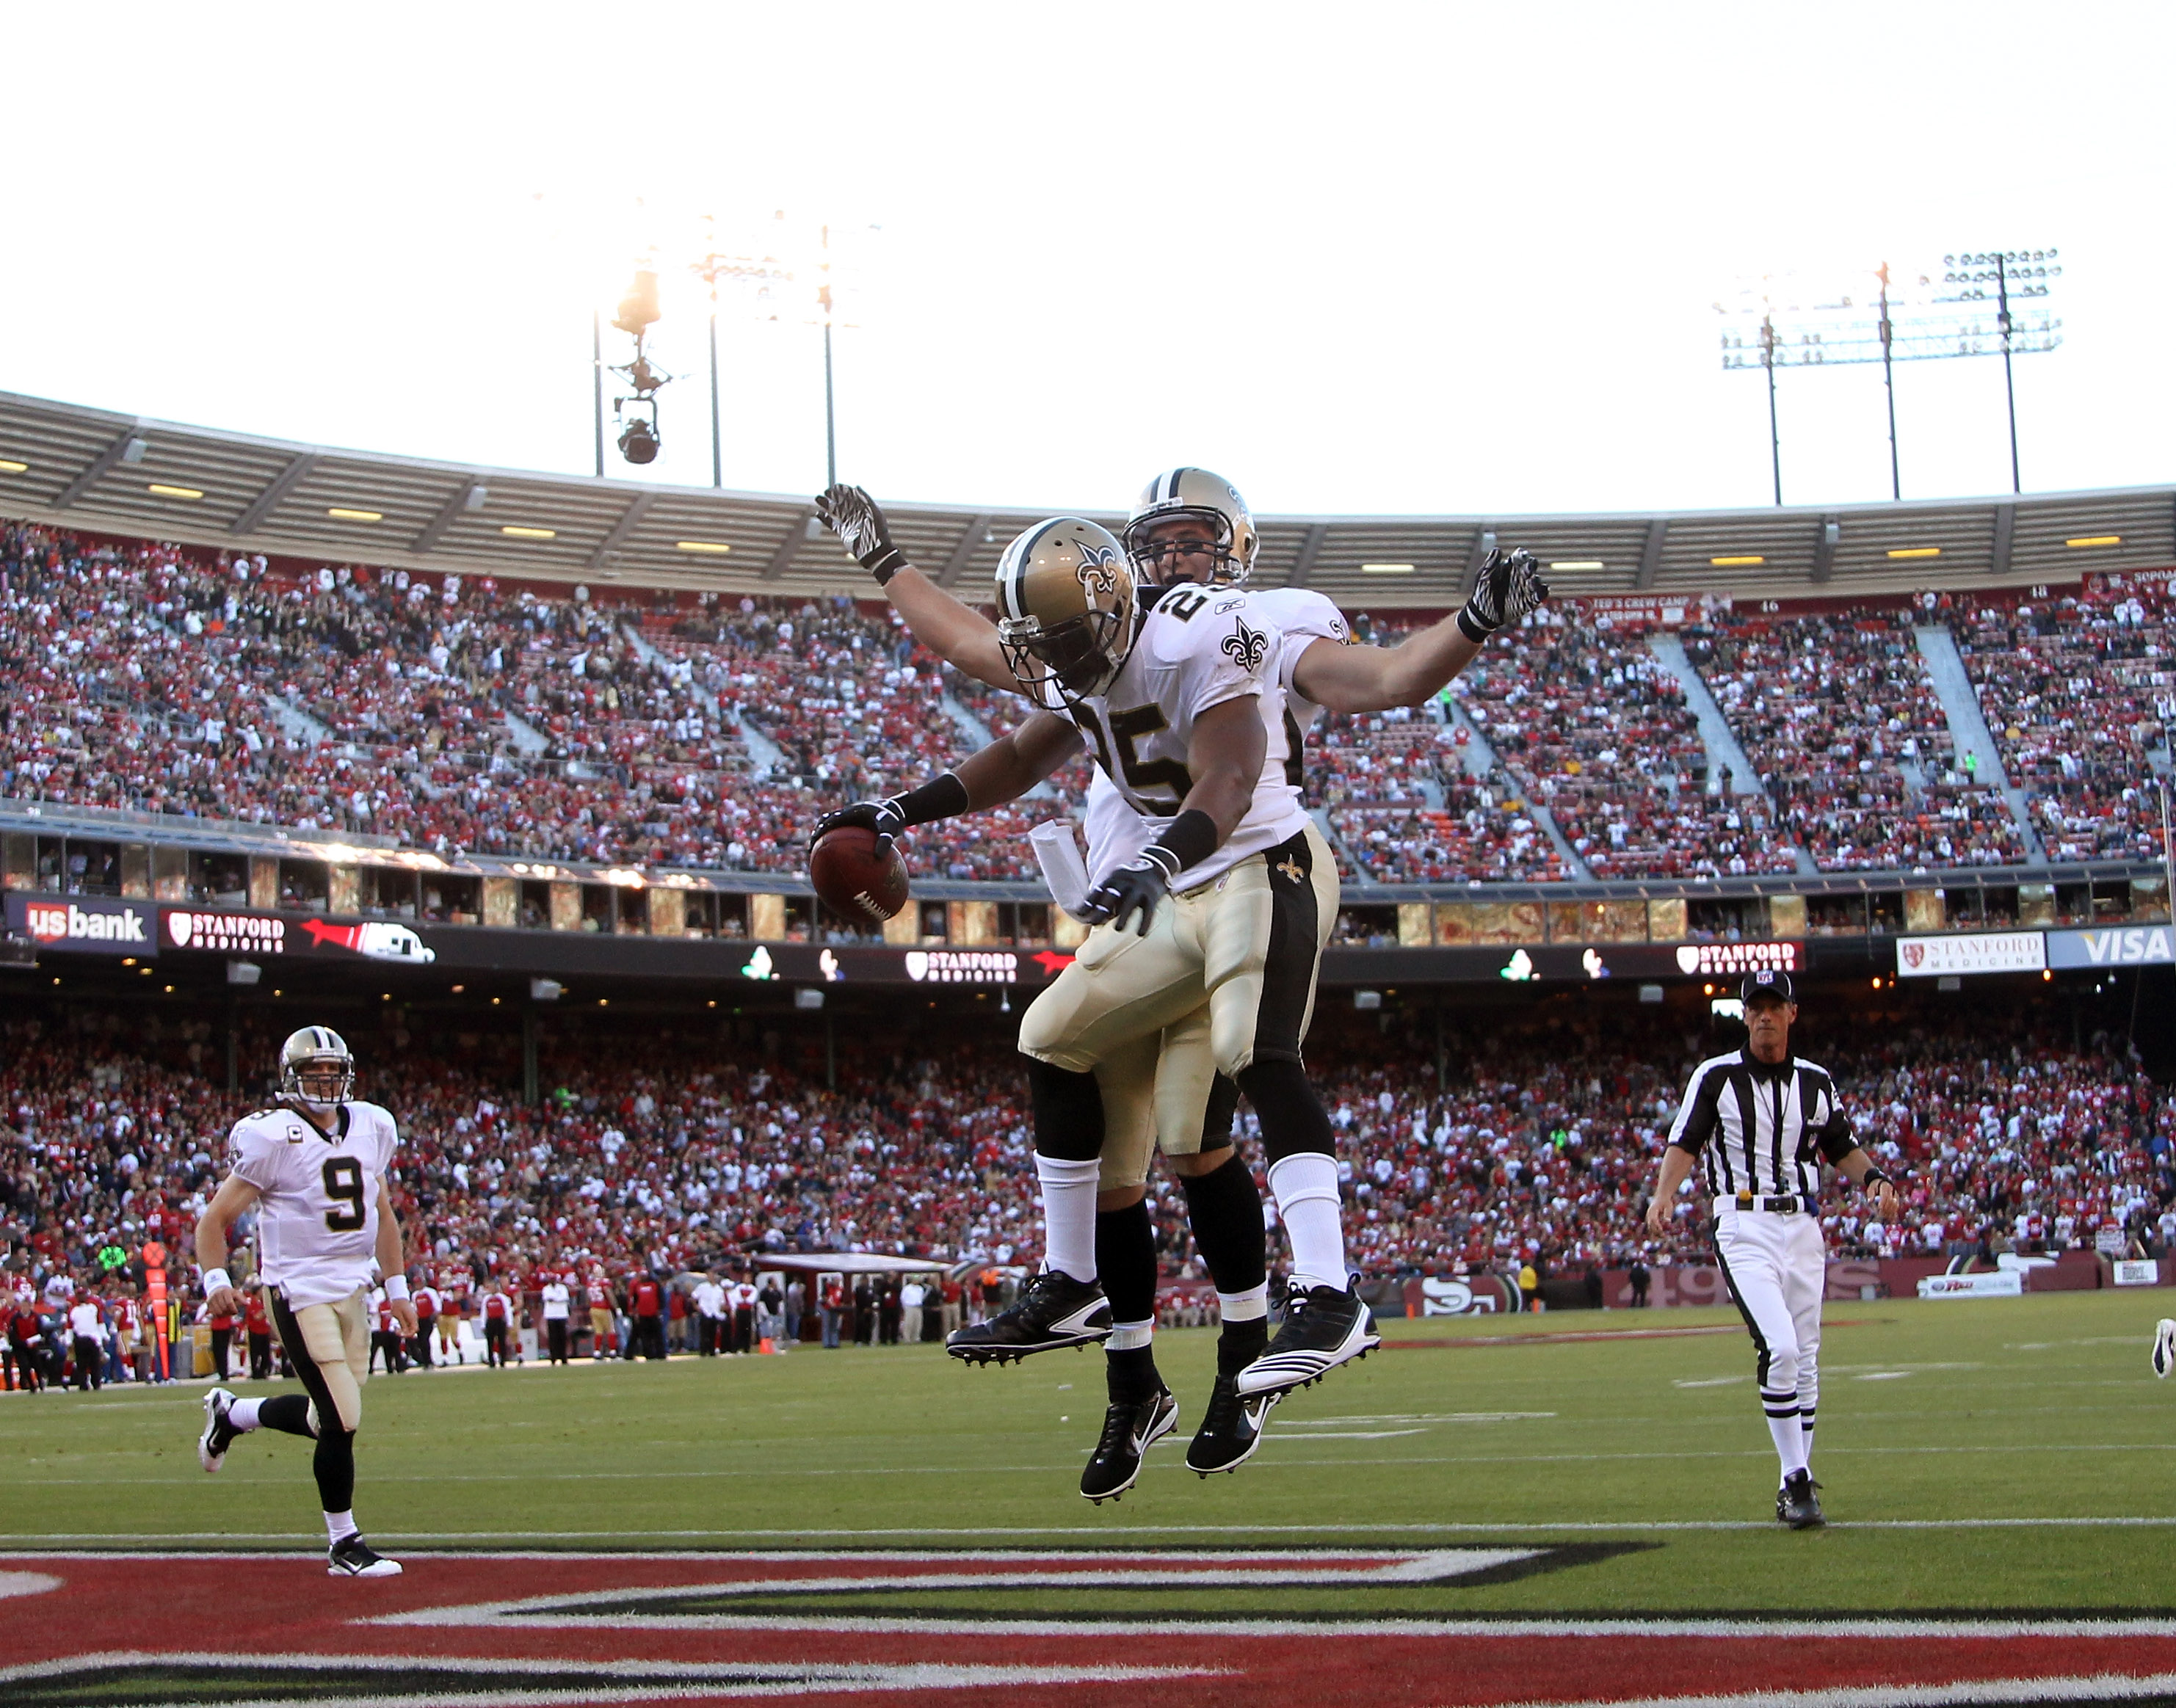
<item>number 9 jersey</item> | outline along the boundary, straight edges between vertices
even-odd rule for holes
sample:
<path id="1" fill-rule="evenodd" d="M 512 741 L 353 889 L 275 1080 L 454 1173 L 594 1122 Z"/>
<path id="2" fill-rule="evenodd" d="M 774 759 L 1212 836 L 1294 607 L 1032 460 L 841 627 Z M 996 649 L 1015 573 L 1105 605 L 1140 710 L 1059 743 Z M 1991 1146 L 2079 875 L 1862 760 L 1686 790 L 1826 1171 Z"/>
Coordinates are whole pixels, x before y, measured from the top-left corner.
<path id="1" fill-rule="evenodd" d="M 326 1134 L 298 1111 L 278 1106 L 249 1114 L 236 1123 L 229 1138 L 230 1170 L 260 1193 L 258 1227 L 260 1273 L 267 1282 L 280 1288 L 291 1310 L 338 1301 L 371 1284 L 378 1227 L 378 1199 L 398 1142 L 394 1120 L 385 1108 L 365 1101 L 348 1101 L 337 1106 L 333 1129 Z"/>

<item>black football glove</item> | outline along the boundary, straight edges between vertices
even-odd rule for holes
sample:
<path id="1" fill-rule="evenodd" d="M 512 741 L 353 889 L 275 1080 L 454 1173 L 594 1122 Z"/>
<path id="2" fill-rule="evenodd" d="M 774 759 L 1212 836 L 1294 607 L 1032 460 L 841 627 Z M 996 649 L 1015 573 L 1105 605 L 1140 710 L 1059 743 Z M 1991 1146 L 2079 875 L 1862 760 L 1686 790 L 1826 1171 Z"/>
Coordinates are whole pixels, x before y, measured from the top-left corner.
<path id="1" fill-rule="evenodd" d="M 883 586 L 901 568 L 908 566 L 908 559 L 890 539 L 886 519 L 879 505 L 862 487 L 840 483 L 830 487 L 814 501 L 819 518 L 837 536 L 850 554 Z"/>
<path id="2" fill-rule="evenodd" d="M 855 802 L 830 813 L 819 819 L 812 835 L 812 843 L 832 830 L 847 826 L 861 826 L 877 833 L 877 851 L 879 857 L 890 850 L 895 838 L 906 825 L 906 819 L 895 799 Z"/>
<path id="3" fill-rule="evenodd" d="M 1109 922 L 1115 930 L 1123 932 L 1135 914 L 1139 914 L 1138 934 L 1146 937 L 1157 906 L 1168 894 L 1171 882 L 1177 872 L 1176 857 L 1159 845 L 1151 845 L 1135 860 L 1112 873 L 1104 881 L 1091 890 L 1083 906 L 1086 920 L 1092 924 Z"/>
<path id="4" fill-rule="evenodd" d="M 1461 630 L 1477 643 L 1484 641 L 1499 628 L 1532 613 L 1549 596 L 1549 586 L 1542 574 L 1542 564 L 1529 550 L 1519 548 L 1508 552 L 1492 548 L 1477 570 L 1475 585 L 1458 618 Z"/>

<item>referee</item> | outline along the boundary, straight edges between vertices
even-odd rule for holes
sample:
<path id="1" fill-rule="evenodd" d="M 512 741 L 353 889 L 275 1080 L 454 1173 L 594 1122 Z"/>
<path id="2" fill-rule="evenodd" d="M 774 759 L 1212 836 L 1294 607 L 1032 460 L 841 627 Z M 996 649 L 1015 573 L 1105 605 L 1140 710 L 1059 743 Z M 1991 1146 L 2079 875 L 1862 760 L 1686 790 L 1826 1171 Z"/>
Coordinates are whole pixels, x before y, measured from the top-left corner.
<path id="1" fill-rule="evenodd" d="M 1776 1518 L 1796 1530 L 1825 1522 L 1809 1466 L 1818 1390 L 1817 1363 L 1826 1255 L 1816 1201 L 1823 1158 L 1878 1199 L 1881 1219 L 1892 1223 L 1899 1205 L 1895 1184 L 1855 1141 L 1827 1070 L 1791 1053 L 1789 1035 L 1798 1013 L 1791 978 L 1780 970 L 1749 973 L 1740 986 L 1749 1040 L 1740 1050 L 1702 1062 L 1695 1071 L 1673 1124 L 1646 1214 L 1650 1233 L 1667 1236 L 1677 1194 L 1699 1159 L 1713 1199 L 1715 1248 L 1727 1286 L 1754 1342 L 1757 1386 L 1782 1466 Z"/>

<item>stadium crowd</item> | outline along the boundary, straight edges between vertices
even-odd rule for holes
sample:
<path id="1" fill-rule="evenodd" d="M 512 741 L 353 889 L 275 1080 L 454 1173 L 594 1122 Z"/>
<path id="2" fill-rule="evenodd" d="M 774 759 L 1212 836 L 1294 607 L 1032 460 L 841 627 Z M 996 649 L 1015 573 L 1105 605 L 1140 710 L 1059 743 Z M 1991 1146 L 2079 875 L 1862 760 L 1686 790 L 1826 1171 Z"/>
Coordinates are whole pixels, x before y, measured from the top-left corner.
<path id="1" fill-rule="evenodd" d="M 1010 1266 L 1041 1255 L 1028 1115 L 1016 1062 L 998 1031 L 855 1054 L 835 1091 L 793 1047 L 684 1034 L 561 1036 L 542 1058 L 547 1096 L 530 1107 L 509 1091 L 506 1052 L 476 1038 L 411 1039 L 396 1015 L 385 1033 L 360 1037 L 363 1096 L 392 1108 L 405 1134 L 397 1189 L 416 1278 L 454 1296 L 534 1295 L 548 1276 L 655 1276 L 749 1268 L 770 1253 L 852 1251 Z M 1619 1014 L 1608 1020 L 1456 1031 L 1441 1046 L 1351 1020 L 1322 1028 L 1317 1074 L 1338 1131 L 1353 1261 L 1370 1277 L 1536 1265 L 1544 1270 L 1706 1260 L 1704 1222 L 1687 1198 L 1678 1234 L 1658 1244 L 1640 1226 L 1646 1189 L 1692 1063 L 1723 1045 L 1712 1036 Z M 1847 1193 L 1833 1195 L 1825 1219 L 1836 1254 L 1967 1254 L 2089 1247 L 2111 1226 L 2156 1253 L 2176 1243 L 2176 1106 L 2108 1038 L 2075 1048 L 2026 1018 L 1838 1028 L 1843 1048 L 1809 1035 L 1804 1046 L 1836 1073 L 1863 1142 L 1906 1181 L 1906 1212 L 1895 1227 L 1869 1225 Z M 0 1218 L 9 1279 L 41 1297 L 56 1276 L 117 1312 L 132 1292 L 123 1261 L 154 1238 L 177 1253 L 177 1286 L 188 1292 L 189 1232 L 223 1171 L 224 1130 L 260 1098 L 216 1090 L 209 1023 L 121 1026 L 109 1015 L 70 1009 L 0 1021 Z M 1159 1171 L 1151 1201 L 1167 1275 L 1199 1275 L 1176 1185 Z M 243 1058 L 265 1059 L 275 1040 L 251 1031 Z"/>
<path id="2" fill-rule="evenodd" d="M 906 786 L 1017 721 L 1022 703 L 962 679 L 915 646 L 895 616 L 850 601 L 645 596 L 614 603 L 498 586 L 489 579 L 344 566 L 306 567 L 0 525 L 0 796 L 325 830 L 432 849 L 628 864 L 780 870 L 800 865 L 803 828 L 839 801 Z M 1650 649 L 1648 628 L 1564 601 L 1488 653 L 1433 706 L 1324 721 L 1308 741 L 1308 789 L 1362 873 L 1384 881 L 1548 880 L 1579 874 L 1564 851 L 1594 877 L 1698 876 L 1791 870 L 1801 847 L 1827 870 L 2014 862 L 2027 851 L 2005 798 L 1959 766 L 1945 717 L 1910 631 L 1913 617 L 1952 625 L 2014 782 L 2023 784 L 2051 857 L 2149 853 L 2158 817 L 2144 781 L 2176 712 L 2167 579 L 2135 579 L 2059 599 L 1793 617 L 1706 610 L 1683 634 L 1688 650 L 1761 777 L 1762 794 L 1709 794 L 1712 767 L 1680 683 Z M 1013 809 L 922 829 L 913 844 L 918 866 L 955 878 L 1032 876 L 1025 831 L 1038 819 L 1079 808 L 1085 761 Z M 1394 644 L 1415 618 L 1357 613 L 1356 636 Z M 1478 738 L 1494 764 L 1467 764 Z"/>
<path id="3" fill-rule="evenodd" d="M 2004 797 L 1959 769 L 1953 737 L 1927 664 L 1915 644 L 1911 612 L 1782 617 L 1716 611 L 1685 637 L 1686 647 L 1780 813 L 1782 823 L 1823 870 L 1920 869 L 2016 862 L 2024 857 L 2024 845 Z"/>
<path id="4" fill-rule="evenodd" d="M 2154 857 L 2160 851 L 2160 808 L 2152 781 L 2152 753 L 2167 749 L 2176 718 L 2176 605 L 2168 576 L 2128 578 L 2127 585 L 2090 585 L 2082 595 L 2002 606 L 1982 602 L 1956 623 L 1960 647 L 2010 781 L 2032 791 L 2037 830 L 2051 859 Z"/>

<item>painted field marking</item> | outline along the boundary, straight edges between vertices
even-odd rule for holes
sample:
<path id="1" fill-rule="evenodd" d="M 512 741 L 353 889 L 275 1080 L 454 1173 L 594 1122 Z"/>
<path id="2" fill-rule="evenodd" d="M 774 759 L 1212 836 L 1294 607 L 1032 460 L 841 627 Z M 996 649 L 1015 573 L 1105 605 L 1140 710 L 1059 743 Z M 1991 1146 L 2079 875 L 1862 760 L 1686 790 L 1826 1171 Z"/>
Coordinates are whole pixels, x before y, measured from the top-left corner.
<path id="1" fill-rule="evenodd" d="M 1672 1385 L 1675 1388 L 1684 1390 L 1695 1390 L 1716 1388 L 1749 1382 L 1753 1378 L 1749 1374 L 1741 1373 L 1706 1379 L 1673 1380 Z"/>
<path id="2" fill-rule="evenodd" d="M 662 1700 L 1004 1687 L 1031 1689 L 1076 1684 L 1154 1683 L 1221 1675 L 1224 1668 L 933 1663 L 873 1665 L 680 1662 L 642 1661 L 588 1662 L 449 1656 L 416 1657 L 374 1655 L 174 1653 L 171 1651 L 108 1651 L 0 1668 L 0 1685 L 127 1667 L 407 1673 L 419 1670 L 505 1680 L 498 1688 L 463 1689 L 458 1700 L 467 1708 L 554 1708 L 554 1705 L 651 1703 Z M 401 1689 L 368 1699 L 370 1708 L 430 1708 L 445 1697 Z M 252 1700 L 262 1708 L 313 1708 L 310 1699 Z M 582 1684 L 525 1686 L 514 1681 L 580 1678 Z"/>
<path id="3" fill-rule="evenodd" d="M 2106 1702 L 2164 1698 L 2176 1692 L 2176 1673 L 2130 1676 L 2103 1673 L 2092 1676 L 2039 1677 L 1976 1680 L 1950 1685 L 1926 1684 L 1709 1695 L 1519 1705 L 1519 1708 L 1975 1708 L 1975 1705 Z"/>
<path id="4" fill-rule="evenodd" d="M 884 1542 L 916 1538 L 1016 1540 L 1074 1537 L 1130 1542 L 1144 1537 L 1183 1536 L 1233 1539 L 1288 1536 L 1314 1537 L 1609 1535 L 1748 1531 L 1775 1532 L 1773 1520 L 1388 1522 L 1297 1525 L 1179 1524 L 1112 1526 L 829 1527 L 646 1530 L 372 1531 L 381 1540 L 412 1543 L 607 1542 L 623 1539 L 743 1542 L 822 1540 Z M 66 1558 L 80 1553 L 155 1559 L 200 1558 L 178 1544 L 274 1543 L 283 1556 L 317 1533 L 219 1531 L 149 1532 L 16 1532 L 0 1539 L 0 1557 Z M 2176 1516 L 2124 1515 L 1830 1520 L 1830 1531 L 2176 1528 Z M 433 1548 L 427 1552 L 443 1558 L 559 1558 L 569 1551 Z M 656 1551 L 655 1558 L 688 1558 L 694 1551 L 675 1548 Z M 291 1557 L 321 1558 L 322 1546 L 312 1545 Z M 148 1551 L 118 1550 L 96 1544 L 151 1545 Z M 612 1557 L 654 1557 L 613 1549 Z"/>

